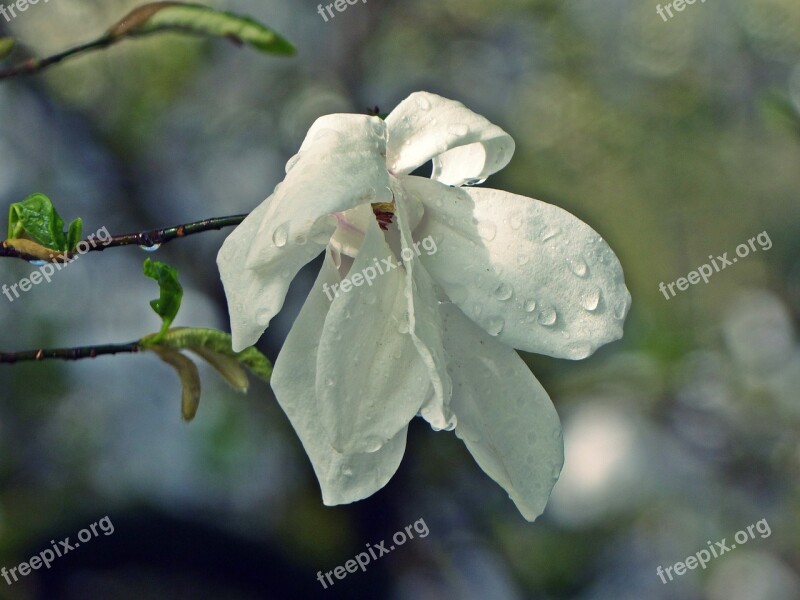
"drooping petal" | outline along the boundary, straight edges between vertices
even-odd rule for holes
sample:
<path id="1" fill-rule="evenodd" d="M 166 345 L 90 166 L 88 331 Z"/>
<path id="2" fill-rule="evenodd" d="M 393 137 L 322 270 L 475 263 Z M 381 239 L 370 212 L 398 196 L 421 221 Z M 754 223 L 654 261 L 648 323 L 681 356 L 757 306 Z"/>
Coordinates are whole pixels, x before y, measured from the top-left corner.
<path id="1" fill-rule="evenodd" d="M 542 513 L 563 465 L 563 442 L 559 418 L 549 396 L 514 350 L 502 344 L 478 327 L 452 304 L 443 304 L 446 348 L 451 358 L 449 365 L 453 382 L 452 408 L 459 420 L 454 433 L 463 441 L 481 468 L 507 492 L 525 518 L 532 522 Z"/>
<path id="2" fill-rule="evenodd" d="M 332 213 L 344 211 L 360 204 L 391 201 L 388 174 L 385 167 L 385 124 L 375 116 L 337 114 L 321 117 L 312 126 L 298 154 L 288 162 L 286 178 L 267 201 L 228 237 L 219 253 L 218 263 L 230 307 L 234 350 L 240 350 L 255 343 L 282 306 L 290 283 L 300 268 L 323 251 L 336 227 Z"/>
<path id="3" fill-rule="evenodd" d="M 368 224 L 363 244 L 341 286 L 330 294 L 335 296 L 326 319 L 318 350 L 316 389 L 320 414 L 333 447 L 344 454 L 375 451 L 406 427 L 419 410 L 429 391 L 431 384 L 427 371 L 408 332 L 407 304 L 404 293 L 405 276 L 392 254 L 374 217 Z M 386 261 L 390 261 L 393 266 L 389 271 Z M 344 288 L 346 280 L 353 286 Z"/>
<path id="4" fill-rule="evenodd" d="M 547 203 L 501 191 L 481 188 L 453 189 L 423 178 L 407 177 L 402 181 L 405 189 L 417 195 L 425 205 L 425 216 L 414 233 L 417 238 L 433 235 L 439 250 L 430 256 L 423 254 L 421 260 L 433 278 L 468 316 L 500 341 L 515 348 L 561 358 L 582 359 L 593 353 L 597 348 L 622 336 L 624 320 L 630 305 L 630 295 L 625 285 L 622 267 L 610 247 L 594 230 L 568 212 Z"/>
<path id="5" fill-rule="evenodd" d="M 432 395 L 427 398 L 421 409 L 421 416 L 436 429 L 450 429 L 455 426 L 455 418 L 449 406 L 452 392 L 452 383 L 447 370 L 447 358 L 444 348 L 442 319 L 438 307 L 438 300 L 433 281 L 421 263 L 417 259 L 424 252 L 435 253 L 436 247 L 432 238 L 428 240 L 413 240 L 411 231 L 414 221 L 413 199 L 398 184 L 395 188 L 397 222 L 401 241 L 401 254 L 406 270 L 404 290 L 409 318 L 409 333 L 428 372 L 428 376 L 432 384 Z"/>
<path id="6" fill-rule="evenodd" d="M 387 157 L 390 170 L 396 175 L 406 175 L 433 158 L 433 171 L 432 178 L 445 184 L 459 186 L 471 180 L 482 180 L 506 166 L 511 159 L 515 148 L 514 140 L 502 129 L 458 102 L 425 92 L 416 92 L 400 103 L 386 118 L 388 130 Z"/>
<path id="7" fill-rule="evenodd" d="M 377 452 L 346 455 L 340 454 L 330 445 L 315 396 L 317 349 L 330 305 L 322 286 L 331 286 L 341 281 L 329 254 L 327 255 L 317 280 L 287 338 L 274 367 L 271 384 L 279 403 L 299 436 L 312 464 L 320 485 L 324 503 L 329 506 L 349 503 L 369 496 L 383 487 L 397 470 L 405 450 L 407 428 L 402 429 Z"/>

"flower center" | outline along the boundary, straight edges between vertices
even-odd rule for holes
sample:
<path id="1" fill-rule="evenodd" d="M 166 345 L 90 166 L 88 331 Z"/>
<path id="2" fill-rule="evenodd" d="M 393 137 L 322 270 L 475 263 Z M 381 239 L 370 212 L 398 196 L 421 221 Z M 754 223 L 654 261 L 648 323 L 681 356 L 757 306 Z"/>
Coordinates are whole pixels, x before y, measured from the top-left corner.
<path id="1" fill-rule="evenodd" d="M 374 214 L 381 230 L 387 231 L 390 224 L 391 224 L 394 217 L 394 209 L 395 211 L 394 203 L 390 202 L 391 203 L 372 203 L 371 206 Z"/>

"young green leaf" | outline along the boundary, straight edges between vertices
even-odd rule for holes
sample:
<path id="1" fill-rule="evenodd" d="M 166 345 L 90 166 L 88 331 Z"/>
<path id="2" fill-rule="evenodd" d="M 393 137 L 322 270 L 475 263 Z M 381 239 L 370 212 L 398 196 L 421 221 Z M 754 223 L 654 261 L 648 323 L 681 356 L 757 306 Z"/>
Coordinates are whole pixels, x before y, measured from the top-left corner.
<path id="1" fill-rule="evenodd" d="M 73 252 L 82 238 L 82 225 L 83 227 L 82 219 L 78 218 L 71 223 L 68 229 L 66 243 L 66 252 Z"/>
<path id="2" fill-rule="evenodd" d="M 227 356 L 202 347 L 192 347 L 190 350 L 202 358 L 212 366 L 228 383 L 235 390 L 243 393 L 247 392 L 249 385 L 248 377 L 244 369 L 236 359 Z"/>
<path id="3" fill-rule="evenodd" d="M 248 348 L 238 353 L 232 351 L 232 342 L 230 334 L 218 330 L 203 328 L 173 328 L 162 335 L 143 338 L 140 342 L 143 346 L 157 344 L 174 349 L 188 349 L 194 351 L 198 349 L 205 349 L 227 357 L 232 358 L 249 369 L 253 374 L 266 381 L 271 378 L 272 366 L 268 358 L 254 347 Z"/>
<path id="4" fill-rule="evenodd" d="M 156 2 L 143 5 L 135 9 L 110 29 L 108 35 L 114 39 L 126 36 L 144 35 L 161 31 L 171 30 L 202 35 L 226 37 L 240 43 L 246 43 L 266 53 L 289 55 L 295 52 L 294 46 L 275 32 L 250 18 L 216 10 L 200 4 L 179 2 Z"/>
<path id="5" fill-rule="evenodd" d="M 198 408 L 201 395 L 201 384 L 198 369 L 194 363 L 179 352 L 171 349 L 156 345 L 148 348 L 154 352 L 166 363 L 173 367 L 178 374 L 182 385 L 182 416 L 185 421 L 191 421 L 195 416 Z"/>
<path id="6" fill-rule="evenodd" d="M 21 238 L 26 235 L 33 240 L 46 247 L 61 252 L 66 252 L 72 249 L 68 247 L 67 236 L 64 231 L 64 222 L 48 197 L 42 194 L 33 194 L 21 202 L 13 203 L 9 210 L 9 216 L 8 239 Z"/>
<path id="7" fill-rule="evenodd" d="M 162 326 L 159 334 L 151 342 L 156 344 L 166 333 L 177 314 L 180 308 L 183 295 L 183 289 L 179 282 L 177 270 L 167 264 L 157 261 L 153 261 L 148 258 L 144 264 L 144 274 L 158 282 L 161 297 L 150 302 L 151 307 L 162 318 Z"/>

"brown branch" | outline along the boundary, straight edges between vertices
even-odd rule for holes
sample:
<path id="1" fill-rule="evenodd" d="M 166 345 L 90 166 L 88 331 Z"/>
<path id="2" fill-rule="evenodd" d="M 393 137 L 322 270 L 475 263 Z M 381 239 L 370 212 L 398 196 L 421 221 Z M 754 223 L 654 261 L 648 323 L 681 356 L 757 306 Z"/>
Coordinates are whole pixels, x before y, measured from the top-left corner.
<path id="1" fill-rule="evenodd" d="M 41 349 L 17 352 L 0 352 L 0 364 L 12 364 L 20 362 L 32 361 L 36 362 L 51 359 L 72 361 L 106 355 L 113 355 L 123 353 L 136 353 L 142 350 L 139 341 L 122 344 L 112 344 L 71 348 L 51 349 Z"/>

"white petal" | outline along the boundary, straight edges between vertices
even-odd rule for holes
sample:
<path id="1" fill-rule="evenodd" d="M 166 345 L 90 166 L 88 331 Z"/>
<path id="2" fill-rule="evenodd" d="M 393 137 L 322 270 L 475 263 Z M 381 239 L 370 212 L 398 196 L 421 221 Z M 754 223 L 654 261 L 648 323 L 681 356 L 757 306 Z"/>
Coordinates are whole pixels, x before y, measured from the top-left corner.
<path id="1" fill-rule="evenodd" d="M 452 384 L 447 369 L 447 357 L 444 350 L 443 337 L 443 326 L 433 281 L 423 266 L 417 259 L 422 254 L 421 239 L 414 243 L 410 229 L 415 225 L 413 212 L 415 199 L 407 195 L 400 186 L 396 186 L 396 213 L 401 242 L 401 253 L 407 272 L 404 288 L 409 317 L 409 330 L 413 341 L 428 372 L 428 376 L 432 384 L 432 394 L 421 408 L 421 416 L 437 429 L 450 429 L 455 426 L 455 418 L 449 406 L 452 389 Z M 432 239 L 425 242 L 424 247 L 436 251 L 435 243 L 431 246 Z"/>
<path id="2" fill-rule="evenodd" d="M 502 129 L 458 102 L 425 92 L 416 92 L 400 103 L 386 118 L 389 135 L 387 146 L 389 168 L 396 175 L 406 175 L 433 158 L 433 171 L 432 178 L 445 184 L 458 186 L 471 180 L 482 180 L 506 166 L 511 159 L 515 148 L 514 140 Z"/>
<path id="3" fill-rule="evenodd" d="M 383 487 L 397 470 L 405 450 L 407 428 L 403 429 L 383 447 L 372 453 L 345 455 L 336 452 L 328 442 L 315 395 L 317 349 L 330 303 L 322 289 L 323 284 L 330 286 L 340 281 L 337 271 L 328 254 L 312 290 L 291 330 L 276 362 L 271 380 L 271 385 L 282 408 L 288 416 L 310 459 L 320 484 L 324 503 L 328 505 L 345 504 L 367 497 Z"/>
<path id="4" fill-rule="evenodd" d="M 533 199 L 496 190 L 478 188 L 453 189 L 423 178 L 409 177 L 402 182 L 406 189 L 418 195 L 425 205 L 425 216 L 415 232 L 417 238 L 433 235 L 439 250 L 431 256 L 423 254 L 421 260 L 432 277 L 467 315 L 502 342 L 512 347 L 562 358 L 581 359 L 591 355 L 598 347 L 622 337 L 624 320 L 630 305 L 630 295 L 625 285 L 622 268 L 616 256 L 604 240 L 586 224 L 562 209 Z"/>
<path id="5" fill-rule="evenodd" d="M 268 200 L 228 237 L 217 258 L 230 308 L 234 350 L 240 350 L 255 343 L 282 306 L 290 283 L 298 271 L 324 249 L 335 229 L 336 221 L 330 214 L 347 210 L 360 204 L 391 200 L 388 175 L 385 166 L 385 125 L 379 118 L 359 115 L 328 115 L 317 120 L 307 135 L 300 152 L 287 164 L 287 176 Z"/>
<path id="6" fill-rule="evenodd" d="M 542 513 L 563 465 L 563 442 L 559 418 L 549 396 L 514 350 L 498 342 L 479 328 L 452 304 L 442 304 L 442 310 L 445 320 L 445 343 L 451 358 L 450 366 L 453 382 L 452 407 L 459 421 L 455 431 L 483 470 L 509 493 L 510 497 L 527 520 L 533 521 Z"/>
<path id="7" fill-rule="evenodd" d="M 321 415 L 333 447 L 344 454 L 373 451 L 381 447 L 407 425 L 417 413 L 428 394 L 431 383 L 427 372 L 408 333 L 407 303 L 404 295 L 405 277 L 399 266 L 383 274 L 378 271 L 378 267 L 387 268 L 382 260 L 392 258 L 393 264 L 397 266 L 374 217 L 368 224 L 364 242 L 346 278 L 354 285 L 348 292 L 341 288 L 330 292 L 331 297 L 336 295 L 326 319 L 318 350 L 316 391 Z"/>

